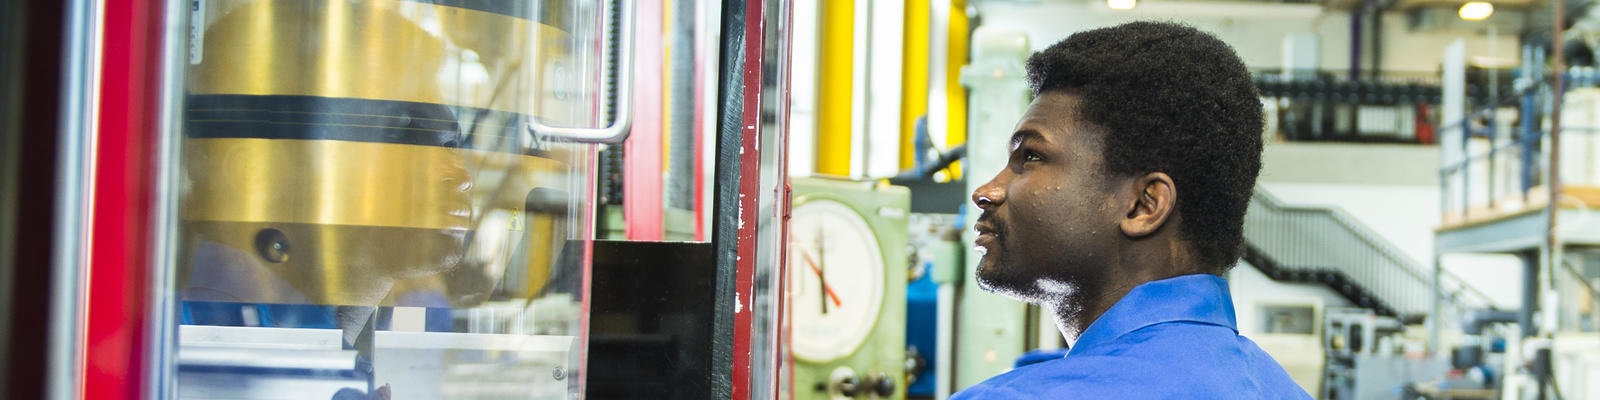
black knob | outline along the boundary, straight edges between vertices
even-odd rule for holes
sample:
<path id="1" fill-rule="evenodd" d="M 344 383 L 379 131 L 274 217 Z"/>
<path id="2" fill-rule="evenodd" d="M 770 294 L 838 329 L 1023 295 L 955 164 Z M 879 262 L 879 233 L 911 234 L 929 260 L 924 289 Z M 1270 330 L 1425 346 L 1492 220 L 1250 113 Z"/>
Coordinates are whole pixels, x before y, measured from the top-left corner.
<path id="1" fill-rule="evenodd" d="M 274 263 L 281 263 L 287 260 L 290 252 L 289 242 L 286 234 L 276 229 L 270 228 L 259 231 L 254 240 L 258 253 L 264 260 Z"/>
<path id="2" fill-rule="evenodd" d="M 871 385 L 873 390 L 878 397 L 889 397 L 894 394 L 896 383 L 892 377 L 883 373 L 878 373 L 873 376 Z"/>
<path id="3" fill-rule="evenodd" d="M 853 376 L 847 376 L 839 381 L 837 385 L 840 394 L 849 397 L 855 397 L 860 394 L 862 388 L 858 379 Z"/>
<path id="4" fill-rule="evenodd" d="M 915 346 L 908 346 L 905 362 L 905 372 L 908 377 L 908 384 L 915 382 L 916 377 L 920 376 L 928 367 L 927 359 L 920 352 Z"/>

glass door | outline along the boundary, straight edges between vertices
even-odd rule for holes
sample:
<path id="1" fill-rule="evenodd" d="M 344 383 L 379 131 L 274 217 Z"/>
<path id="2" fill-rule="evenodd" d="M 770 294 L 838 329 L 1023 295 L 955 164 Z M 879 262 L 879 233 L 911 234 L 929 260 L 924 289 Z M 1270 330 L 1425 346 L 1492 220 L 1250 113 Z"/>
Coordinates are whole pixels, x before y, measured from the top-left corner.
<path id="1" fill-rule="evenodd" d="M 193 0 L 192 5 L 175 186 L 177 208 L 173 265 L 174 284 L 166 294 L 178 307 L 165 326 L 175 331 L 176 350 L 166 366 L 175 369 L 179 398 L 576 398 L 582 390 L 595 174 L 595 146 L 563 136 L 569 131 L 611 126 L 628 117 L 606 82 L 618 82 L 615 39 L 625 11 L 601 1 L 337 0 Z"/>

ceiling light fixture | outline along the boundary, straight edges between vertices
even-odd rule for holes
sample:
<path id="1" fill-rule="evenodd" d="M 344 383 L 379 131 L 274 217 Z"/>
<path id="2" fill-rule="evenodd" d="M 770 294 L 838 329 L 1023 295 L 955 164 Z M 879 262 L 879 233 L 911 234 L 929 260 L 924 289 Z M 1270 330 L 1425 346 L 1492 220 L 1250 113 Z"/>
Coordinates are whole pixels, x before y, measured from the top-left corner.
<path id="1" fill-rule="evenodd" d="M 1461 19 L 1472 21 L 1481 21 L 1491 16 L 1494 10 L 1493 5 L 1487 2 L 1479 1 L 1474 1 L 1463 4 L 1458 13 Z"/>

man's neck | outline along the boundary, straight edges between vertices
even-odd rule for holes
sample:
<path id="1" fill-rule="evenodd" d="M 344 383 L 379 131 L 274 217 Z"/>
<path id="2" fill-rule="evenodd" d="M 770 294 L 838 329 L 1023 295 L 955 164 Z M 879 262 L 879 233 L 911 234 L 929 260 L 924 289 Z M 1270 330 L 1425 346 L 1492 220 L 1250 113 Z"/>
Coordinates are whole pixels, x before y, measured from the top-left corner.
<path id="1" fill-rule="evenodd" d="M 1077 281 L 1077 289 L 1055 300 L 1056 304 L 1050 307 L 1057 320 L 1057 326 L 1069 343 L 1076 343 L 1078 337 L 1090 328 L 1099 318 L 1136 287 L 1145 283 L 1200 272 L 1200 268 L 1184 243 L 1170 229 L 1150 240 L 1133 243 L 1117 252 L 1121 255 L 1108 262 L 1100 274 L 1080 277 Z"/>
<path id="2" fill-rule="evenodd" d="M 1076 322 L 1076 317 L 1081 311 L 1072 309 L 1073 306 L 1069 304 L 1062 304 L 1060 305 L 1040 305 L 1047 309 L 1054 317 L 1056 325 L 1063 337 L 1069 348 L 1075 345 L 1079 337 L 1082 333 L 1082 326 Z"/>
<path id="3" fill-rule="evenodd" d="M 1047 306 L 1055 317 L 1057 326 L 1068 343 L 1076 343 L 1077 339 L 1097 320 L 1138 284 L 1124 284 L 1101 285 L 1097 288 L 1085 288 L 1064 299 L 1058 304 Z"/>

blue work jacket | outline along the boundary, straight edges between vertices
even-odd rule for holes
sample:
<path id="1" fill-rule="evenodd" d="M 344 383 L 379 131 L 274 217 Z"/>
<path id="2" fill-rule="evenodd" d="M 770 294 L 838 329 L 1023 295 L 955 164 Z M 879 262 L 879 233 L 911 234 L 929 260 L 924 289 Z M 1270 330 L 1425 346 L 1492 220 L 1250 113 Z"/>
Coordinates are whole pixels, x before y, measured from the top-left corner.
<path id="1" fill-rule="evenodd" d="M 1148 282 L 1133 289 L 1087 328 L 1063 358 L 1016 368 L 955 394 L 952 399 L 1307 399 L 1309 395 L 1289 377 L 1283 368 L 1253 342 L 1237 333 L 1236 319 L 1227 281 L 1215 275 L 1199 274 Z"/>

